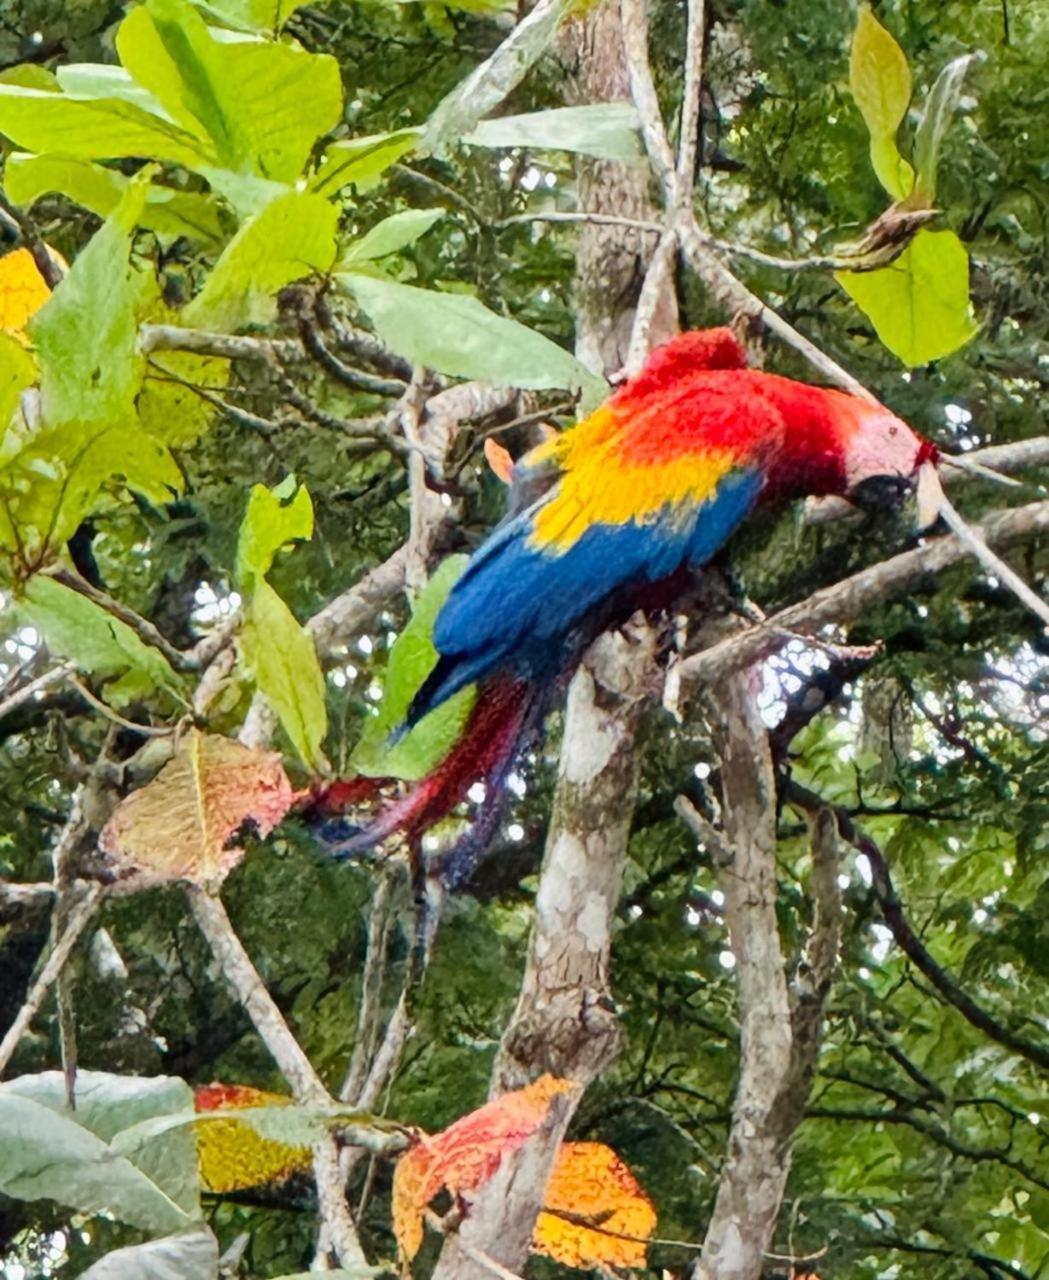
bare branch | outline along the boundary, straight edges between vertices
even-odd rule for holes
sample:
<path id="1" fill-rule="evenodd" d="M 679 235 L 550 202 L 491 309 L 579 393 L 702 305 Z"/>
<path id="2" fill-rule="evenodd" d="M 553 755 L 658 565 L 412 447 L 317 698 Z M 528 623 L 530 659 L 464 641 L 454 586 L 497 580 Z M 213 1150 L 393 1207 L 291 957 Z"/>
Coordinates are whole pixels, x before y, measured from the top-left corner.
<path id="1" fill-rule="evenodd" d="M 75 664 L 67 662 L 52 668 L 18 688 L 0 702 L 0 719 L 22 704 L 40 694 L 43 690 L 68 678 L 75 669 Z"/>
<path id="2" fill-rule="evenodd" d="M 276 358 L 286 361 L 305 360 L 306 354 L 301 343 L 293 339 L 270 339 L 208 332 L 167 324 L 142 324 L 139 329 L 138 347 L 141 353 L 147 355 L 160 350 L 184 351 L 234 360 L 259 360 L 272 364 Z"/>
<path id="3" fill-rule="evenodd" d="M 701 101 L 705 31 L 705 0 L 689 0 L 685 55 L 684 86 L 676 176 L 681 194 L 690 192 L 695 181 L 698 157 L 698 145 L 701 132 Z"/>
<path id="4" fill-rule="evenodd" d="M 648 28 L 646 0 L 621 0 L 622 31 L 633 97 L 641 122 L 641 130 L 650 161 L 663 190 L 667 208 L 673 210 L 678 204 L 678 185 L 675 162 L 666 134 L 648 58 Z"/>

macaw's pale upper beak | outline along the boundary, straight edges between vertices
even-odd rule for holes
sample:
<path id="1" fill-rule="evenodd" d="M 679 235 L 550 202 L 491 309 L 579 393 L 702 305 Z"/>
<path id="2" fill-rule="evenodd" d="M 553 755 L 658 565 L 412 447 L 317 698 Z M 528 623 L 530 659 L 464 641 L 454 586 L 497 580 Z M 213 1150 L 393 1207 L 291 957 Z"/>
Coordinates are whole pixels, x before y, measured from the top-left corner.
<path id="1" fill-rule="evenodd" d="M 917 525 L 920 533 L 935 524 L 941 513 L 944 500 L 944 495 L 937 465 L 934 460 L 928 459 L 920 465 L 915 484 Z"/>

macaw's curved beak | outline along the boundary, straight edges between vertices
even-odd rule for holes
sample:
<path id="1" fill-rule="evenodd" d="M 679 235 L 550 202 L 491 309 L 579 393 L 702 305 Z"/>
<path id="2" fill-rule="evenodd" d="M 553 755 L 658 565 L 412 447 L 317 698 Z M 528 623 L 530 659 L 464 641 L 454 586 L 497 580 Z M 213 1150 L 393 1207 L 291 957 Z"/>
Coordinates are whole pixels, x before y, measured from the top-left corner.
<path id="1" fill-rule="evenodd" d="M 848 492 L 848 501 L 866 513 L 873 515 L 897 510 L 910 495 L 914 494 L 916 499 L 916 521 L 919 532 L 929 528 L 939 517 L 943 496 L 937 465 L 934 459 L 926 459 L 909 475 L 897 473 L 868 476 Z"/>
<path id="2" fill-rule="evenodd" d="M 941 514 L 944 498 L 937 462 L 933 459 L 928 459 L 919 466 L 915 485 L 917 526 L 920 533 L 934 525 Z"/>

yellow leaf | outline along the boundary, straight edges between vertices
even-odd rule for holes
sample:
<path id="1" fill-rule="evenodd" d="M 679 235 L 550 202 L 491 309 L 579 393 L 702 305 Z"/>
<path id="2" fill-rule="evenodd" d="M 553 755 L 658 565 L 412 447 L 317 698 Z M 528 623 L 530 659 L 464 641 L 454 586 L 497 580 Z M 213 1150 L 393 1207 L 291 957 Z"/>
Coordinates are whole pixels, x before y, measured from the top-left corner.
<path id="1" fill-rule="evenodd" d="M 912 86 L 910 69 L 905 54 L 893 37 L 877 20 L 867 7 L 860 10 L 850 52 L 850 89 L 870 133 L 870 151 L 872 163 L 879 180 L 889 193 L 899 200 L 909 195 L 914 183 L 913 168 L 900 156 L 896 143 L 896 134 L 909 106 Z"/>
<path id="2" fill-rule="evenodd" d="M 44 304 L 50 296 L 51 290 L 41 275 L 31 252 L 25 248 L 19 248 L 0 258 L 0 329 L 22 332 L 29 320 Z"/>
<path id="3" fill-rule="evenodd" d="M 656 1211 L 631 1171 L 607 1145 L 591 1142 L 564 1143 L 547 1186 L 544 1209 L 537 1221 L 533 1238 L 533 1249 L 567 1266 L 585 1269 L 646 1266 L 646 1242 L 656 1227 Z"/>

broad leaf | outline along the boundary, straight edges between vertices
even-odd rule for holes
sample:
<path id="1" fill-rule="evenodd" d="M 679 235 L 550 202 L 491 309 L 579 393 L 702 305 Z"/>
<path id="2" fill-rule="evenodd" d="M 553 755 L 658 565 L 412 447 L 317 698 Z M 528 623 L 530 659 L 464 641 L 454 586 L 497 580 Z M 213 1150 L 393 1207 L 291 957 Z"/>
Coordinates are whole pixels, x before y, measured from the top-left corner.
<path id="1" fill-rule="evenodd" d="M 365 775 L 416 780 L 427 775 L 456 743 L 477 694 L 473 686 L 460 691 L 433 711 L 400 740 L 391 745 L 389 738 L 402 723 L 412 698 L 438 659 L 431 637 L 435 618 L 468 560 L 463 554 L 445 559 L 417 598 L 412 617 L 391 649 L 384 680 L 383 697 L 377 713 L 369 717 L 350 761 L 354 768 Z"/>
<path id="2" fill-rule="evenodd" d="M 358 240 L 350 244 L 344 253 L 340 268 L 345 269 L 356 263 L 380 258 L 396 252 L 413 243 L 429 230 L 446 212 L 440 208 L 405 210 L 385 218 Z"/>
<path id="3" fill-rule="evenodd" d="M 83 673 L 101 678 L 119 676 L 120 682 L 107 690 L 107 697 L 117 705 L 148 696 L 159 689 L 171 691 L 178 689 L 178 680 L 167 660 L 158 650 L 148 645 L 126 624 L 80 593 L 44 575 L 35 575 L 28 582 L 18 606 L 19 614 L 38 631 L 53 654 L 73 661 Z"/>
<path id="4" fill-rule="evenodd" d="M 276 35 L 292 15 L 309 0 L 194 0 L 197 5 L 205 14 L 241 31 Z"/>
<path id="5" fill-rule="evenodd" d="M 316 140 L 336 124 L 341 114 L 342 92 L 337 62 L 329 56 L 311 54 L 294 45 L 250 40 L 219 40 L 211 33 L 199 12 L 186 0 L 147 0 L 145 7 L 132 11 L 122 24 L 116 40 L 121 60 L 138 82 L 148 88 L 174 117 L 190 128 L 190 119 L 210 137 L 218 164 L 233 171 L 249 171 L 271 180 L 292 181 L 299 175 Z"/>
<path id="6" fill-rule="evenodd" d="M 248 825 L 264 837 L 279 822 L 293 801 L 293 793 L 277 753 L 249 749 L 230 739 L 192 730 L 183 738 L 176 753 L 152 781 L 122 800 L 100 835 L 99 846 L 121 871 L 141 872 L 150 880 L 188 880 L 199 883 L 221 880 L 242 858 L 245 850 L 228 842 L 239 830 Z"/>
<path id="7" fill-rule="evenodd" d="M 111 1251 L 79 1276 L 77 1280 L 213 1280 L 218 1272 L 219 1249 L 217 1240 L 209 1228 L 201 1226 L 191 1230 Z"/>
<path id="8" fill-rule="evenodd" d="M 294 476 L 288 476 L 281 484 L 271 489 L 259 484 L 253 486 L 245 515 L 239 530 L 235 574 L 238 584 L 249 591 L 254 582 L 267 574 L 278 551 L 287 544 L 299 540 L 309 540 L 313 534 L 313 507 L 308 491 L 297 483 Z"/>
<path id="9" fill-rule="evenodd" d="M 201 292 L 185 310 L 184 323 L 200 327 L 229 330 L 252 324 L 263 324 L 272 319 L 276 309 L 275 295 L 288 283 L 311 274 L 330 270 L 336 257 L 335 239 L 338 211 L 328 200 L 308 192 L 292 191 L 275 198 L 241 228 L 220 257 Z"/>
<path id="10" fill-rule="evenodd" d="M 198 1206 L 183 1207 L 171 1193 L 172 1184 L 182 1188 L 191 1184 L 196 1172 L 188 1166 L 180 1166 L 175 1145 L 164 1143 L 166 1167 L 162 1175 L 134 1159 L 117 1154 L 106 1139 L 97 1135 L 81 1115 L 56 1102 L 58 1089 L 64 1090 L 61 1073 L 52 1072 L 41 1086 L 41 1078 L 25 1077 L 0 1086 L 0 1191 L 20 1200 L 51 1199 L 85 1213 L 106 1212 L 124 1222 L 152 1231 L 177 1232 L 189 1228 L 199 1216 Z"/>
<path id="11" fill-rule="evenodd" d="M 894 263 L 872 272 L 835 272 L 835 278 L 871 321 L 881 341 L 906 365 L 915 366 L 944 357 L 961 348 L 977 331 L 970 306 L 968 254 L 954 232 L 922 230 Z"/>
<path id="12" fill-rule="evenodd" d="M 941 71 L 928 95 L 915 133 L 914 158 L 917 173 L 915 188 L 917 194 L 931 204 L 935 197 L 939 153 L 943 138 L 950 124 L 961 97 L 965 77 L 971 65 L 982 56 L 973 54 L 956 58 Z"/>
<path id="13" fill-rule="evenodd" d="M 20 339 L 11 333 L 0 333 L 0 468 L 4 452 L 4 436 L 22 393 L 36 380 L 37 372 L 35 358 Z"/>
<path id="14" fill-rule="evenodd" d="M 144 363 L 137 350 L 137 311 L 150 280 L 129 263 L 132 235 L 145 206 L 148 172 L 132 181 L 111 217 L 76 258 L 71 269 L 30 324 L 30 333 L 40 354 L 42 411 L 47 424 L 53 428 L 68 422 L 104 422 L 110 424 L 132 420 Z"/>
<path id="15" fill-rule="evenodd" d="M 174 447 L 184 447 L 192 444 L 210 429 L 220 410 L 200 393 L 200 389 L 218 394 L 229 384 L 230 362 L 224 358 L 183 351 L 154 351 L 150 356 L 137 404 L 139 419 L 144 430 L 163 444 Z"/>
<path id="16" fill-rule="evenodd" d="M 609 102 L 595 105 L 561 108 L 482 121 L 462 141 L 468 145 L 486 147 L 525 147 L 578 152 L 609 160 L 630 163 L 641 161 L 643 154 L 639 134 L 639 119 L 633 105 L 623 102 Z"/>
<path id="17" fill-rule="evenodd" d="M 327 148 L 316 173 L 310 183 L 310 189 L 318 194 L 333 195 L 351 183 L 360 191 L 369 190 L 385 170 L 417 146 L 422 130 L 408 128 L 389 133 L 336 142 Z"/>
<path id="18" fill-rule="evenodd" d="M 480 379 L 498 385 L 526 388 L 567 388 L 584 392 L 584 405 L 596 405 L 609 394 L 606 382 L 548 339 L 518 323 L 495 314 L 476 299 L 466 295 L 440 293 L 369 276 L 342 273 L 336 279 L 354 295 L 386 345 L 414 362 L 451 376 Z"/>
<path id="19" fill-rule="evenodd" d="M 864 5 L 860 12 L 850 52 L 850 89 L 870 132 L 871 160 L 879 180 L 888 192 L 898 199 L 906 198 L 913 185 L 913 169 L 900 155 L 896 143 L 896 134 L 907 110 L 911 94 L 911 75 L 905 54 L 891 35 Z"/>
<path id="20" fill-rule="evenodd" d="M 256 582 L 240 641 L 244 665 L 277 716 L 294 748 L 305 764 L 315 769 L 324 765 L 320 747 L 327 732 L 325 684 L 312 638 L 297 621 L 286 604 L 263 579 Z"/>

